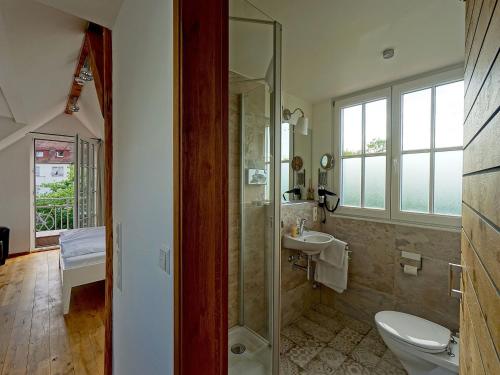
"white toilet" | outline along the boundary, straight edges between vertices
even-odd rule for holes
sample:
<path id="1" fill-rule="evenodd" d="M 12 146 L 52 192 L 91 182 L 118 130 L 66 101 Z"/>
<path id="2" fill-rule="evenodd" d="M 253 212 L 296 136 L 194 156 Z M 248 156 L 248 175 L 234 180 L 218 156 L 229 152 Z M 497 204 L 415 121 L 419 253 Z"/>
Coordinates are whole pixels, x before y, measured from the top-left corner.
<path id="1" fill-rule="evenodd" d="M 413 315 L 394 311 L 380 311 L 375 316 L 375 321 L 379 332 L 387 346 L 400 361 L 410 375 L 450 375 L 459 373 L 459 348 L 458 337 L 453 339 L 450 330 L 437 324 Z"/>

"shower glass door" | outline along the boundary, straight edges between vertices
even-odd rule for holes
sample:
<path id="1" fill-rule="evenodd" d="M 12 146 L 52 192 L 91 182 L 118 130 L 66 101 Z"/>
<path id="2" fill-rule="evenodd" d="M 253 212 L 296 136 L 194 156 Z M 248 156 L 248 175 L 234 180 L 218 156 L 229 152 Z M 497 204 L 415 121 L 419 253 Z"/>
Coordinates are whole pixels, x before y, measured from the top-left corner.
<path id="1" fill-rule="evenodd" d="M 247 2 L 240 0 L 230 2 L 229 38 L 229 135 L 229 267 L 228 278 L 229 374 L 239 375 L 252 374 L 278 374 L 279 358 L 279 264 L 280 235 L 279 220 L 280 160 L 273 155 L 280 155 L 281 92 L 281 26 Z"/>

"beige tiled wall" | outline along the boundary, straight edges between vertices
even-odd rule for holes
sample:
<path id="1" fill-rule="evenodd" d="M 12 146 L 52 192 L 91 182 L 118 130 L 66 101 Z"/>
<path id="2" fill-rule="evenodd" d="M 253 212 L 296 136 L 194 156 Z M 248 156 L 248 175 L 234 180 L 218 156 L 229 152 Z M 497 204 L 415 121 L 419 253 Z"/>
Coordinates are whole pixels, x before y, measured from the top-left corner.
<path id="1" fill-rule="evenodd" d="M 395 310 L 417 315 L 453 329 L 458 329 L 459 305 L 458 300 L 448 296 L 447 272 L 448 262 L 460 262 L 460 234 L 456 232 L 421 228 L 417 227 L 329 217 L 326 224 L 322 225 L 322 231 L 329 233 L 349 243 L 352 254 L 349 271 L 348 288 L 344 293 L 339 294 L 325 287 L 321 287 L 321 302 L 372 324 L 375 313 L 382 310 Z M 415 276 L 404 274 L 400 265 L 400 254 L 402 250 L 423 254 L 422 270 Z"/>
<path id="2" fill-rule="evenodd" d="M 292 265 L 288 261 L 288 256 L 298 254 L 293 250 L 282 248 L 281 257 L 281 322 L 282 328 L 297 319 L 313 304 L 319 303 L 320 299 L 320 289 L 313 289 L 312 282 L 307 280 L 306 275 L 304 271 L 292 269 Z M 306 227 L 315 230 L 319 230 L 319 223 L 313 221 L 313 210 L 316 205 L 314 202 L 306 202 L 302 203 L 291 203 L 283 204 L 281 208 L 282 212 L 283 233 L 289 233 L 291 225 L 296 222 L 296 218 L 303 218 L 307 219 Z"/>

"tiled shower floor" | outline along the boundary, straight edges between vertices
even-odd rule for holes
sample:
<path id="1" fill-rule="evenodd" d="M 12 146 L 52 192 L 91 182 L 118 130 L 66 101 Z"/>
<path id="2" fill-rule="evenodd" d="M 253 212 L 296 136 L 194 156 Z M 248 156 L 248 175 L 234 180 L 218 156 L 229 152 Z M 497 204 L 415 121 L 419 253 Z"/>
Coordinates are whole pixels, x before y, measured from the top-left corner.
<path id="1" fill-rule="evenodd" d="M 384 344 L 376 329 L 365 323 L 352 318 L 324 305 L 316 305 L 299 319 L 282 330 L 281 339 L 280 374 L 285 375 L 370 375 L 405 375 L 406 373 L 397 359 Z"/>

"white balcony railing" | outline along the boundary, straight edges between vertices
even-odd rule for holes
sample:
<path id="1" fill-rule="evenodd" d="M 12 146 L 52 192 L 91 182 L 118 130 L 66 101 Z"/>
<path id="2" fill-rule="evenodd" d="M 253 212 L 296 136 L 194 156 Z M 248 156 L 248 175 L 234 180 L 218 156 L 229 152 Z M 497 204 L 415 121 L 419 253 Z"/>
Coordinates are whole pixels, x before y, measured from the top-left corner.
<path id="1" fill-rule="evenodd" d="M 73 229 L 73 205 L 74 197 L 49 198 L 37 197 L 35 219 L 37 233 L 38 232 L 45 231 L 52 231 L 69 229 Z"/>

